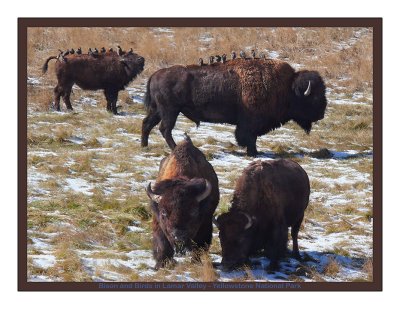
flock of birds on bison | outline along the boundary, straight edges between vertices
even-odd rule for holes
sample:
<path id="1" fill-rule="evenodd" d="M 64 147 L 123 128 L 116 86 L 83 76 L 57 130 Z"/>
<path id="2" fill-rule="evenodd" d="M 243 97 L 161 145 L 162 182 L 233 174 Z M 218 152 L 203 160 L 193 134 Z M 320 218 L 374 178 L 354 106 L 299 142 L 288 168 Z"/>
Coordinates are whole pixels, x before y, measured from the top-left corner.
<path id="1" fill-rule="evenodd" d="M 323 119 L 327 103 L 324 83 L 318 72 L 305 70 L 296 71 L 286 62 L 261 56 L 257 58 L 253 49 L 249 58 L 241 51 L 239 59 L 233 51 L 230 60 L 226 60 L 226 54 L 211 56 L 207 66 L 200 57 L 198 65 L 178 65 L 158 70 L 148 80 L 144 104 L 148 115 L 143 119 L 141 145 L 147 146 L 150 132 L 154 126 L 161 122 L 159 129 L 172 151 L 170 155 L 161 161 L 158 176 L 154 185 L 149 184 L 146 190 L 152 210 L 153 254 L 158 269 L 173 261 L 174 254 L 192 251 L 194 261 L 200 257 L 198 253 L 208 249 L 212 240 L 212 223 L 218 227 L 222 250 L 222 268 L 233 269 L 249 263 L 249 257 L 260 251 L 271 259 L 270 268 L 275 270 L 279 268 L 279 260 L 286 255 L 289 226 L 293 242 L 292 256 L 301 260 L 297 238 L 310 195 L 310 187 L 308 175 L 297 163 L 288 159 L 261 161 L 253 161 L 238 178 L 230 210 L 215 219 L 214 214 L 219 202 L 219 191 L 218 178 L 213 168 L 201 151 L 193 145 L 189 136 L 185 135 L 184 140 L 176 146 L 171 133 L 180 112 L 199 126 L 201 121 L 236 125 L 235 137 L 239 145 L 246 147 L 248 155 L 257 156 L 256 138 L 292 120 L 309 133 L 314 122 Z M 84 89 L 103 89 L 107 100 L 107 109 L 115 113 L 118 93 L 144 69 L 144 58 L 131 50 L 125 53 L 119 45 L 117 51 L 96 48 L 83 55 L 81 49 L 63 51 L 57 56 L 49 57 L 43 67 L 43 72 L 47 71 L 48 61 L 56 59 L 56 72 L 58 83 L 54 90 L 56 109 L 60 110 L 59 101 L 62 95 L 68 109 L 72 109 L 69 97 L 72 85 L 76 84 Z"/>

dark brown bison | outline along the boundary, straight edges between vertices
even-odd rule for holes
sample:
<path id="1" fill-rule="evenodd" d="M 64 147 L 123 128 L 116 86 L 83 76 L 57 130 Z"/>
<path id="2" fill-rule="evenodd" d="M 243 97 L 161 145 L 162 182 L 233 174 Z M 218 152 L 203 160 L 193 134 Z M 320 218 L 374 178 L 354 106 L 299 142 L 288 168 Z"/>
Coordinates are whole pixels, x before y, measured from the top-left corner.
<path id="1" fill-rule="evenodd" d="M 116 52 L 108 52 L 103 54 L 93 55 L 84 55 L 72 54 L 62 57 L 53 56 L 48 58 L 44 64 L 42 70 L 44 74 L 48 68 L 48 62 L 53 59 L 57 59 L 55 69 L 58 83 L 54 90 L 55 109 L 60 111 L 60 97 L 62 96 L 68 110 L 73 110 L 70 100 L 70 96 L 73 84 L 77 84 L 81 88 L 85 90 L 96 90 L 103 89 L 107 102 L 107 110 L 117 114 L 117 109 L 116 104 L 119 91 L 124 89 L 135 77 L 143 71 L 145 59 L 134 53 L 127 53 L 120 57 Z"/>
<path id="2" fill-rule="evenodd" d="M 235 137 L 239 145 L 247 148 L 247 154 L 253 156 L 257 155 L 256 141 L 257 137 L 281 126 L 292 119 L 309 134 L 313 122 L 323 119 L 327 103 L 325 95 L 325 85 L 318 72 L 305 70 L 297 72 L 287 63 L 282 61 L 269 59 L 236 59 L 223 63 L 217 63 L 206 66 L 175 66 L 157 71 L 148 79 L 145 103 L 147 110 L 147 116 L 143 121 L 141 146 L 147 146 L 149 134 L 153 127 L 161 121 L 159 129 L 171 149 L 176 146 L 171 133 L 180 112 L 198 125 L 202 122 L 225 123 L 236 125 Z"/>
<path id="3" fill-rule="evenodd" d="M 172 153 L 161 161 L 158 178 L 152 189 L 150 182 L 146 190 L 151 201 L 151 207 L 153 214 L 153 255 L 156 261 L 156 269 L 164 267 L 167 262 L 172 260 L 175 251 L 182 253 L 187 250 L 195 252 L 199 249 L 207 250 L 211 242 L 212 236 L 212 224 L 213 214 L 219 202 L 219 194 L 218 179 L 214 170 L 201 151 L 192 144 L 190 138 L 186 136 L 183 142 L 179 143 Z"/>
<path id="4" fill-rule="evenodd" d="M 249 256 L 263 250 L 265 255 L 271 259 L 270 268 L 274 269 L 278 268 L 278 262 L 285 254 L 287 248 L 288 234 L 288 227 L 291 227 L 291 234 L 293 242 L 293 254 L 294 258 L 300 258 L 297 237 L 309 199 L 310 189 L 309 180 L 305 171 L 296 162 L 286 159 L 252 162 L 243 172 L 237 182 L 231 207 L 229 211 L 221 215 L 214 221 L 219 229 L 219 234 L 222 250 L 222 267 L 229 269 L 242 265 L 248 261 Z"/>

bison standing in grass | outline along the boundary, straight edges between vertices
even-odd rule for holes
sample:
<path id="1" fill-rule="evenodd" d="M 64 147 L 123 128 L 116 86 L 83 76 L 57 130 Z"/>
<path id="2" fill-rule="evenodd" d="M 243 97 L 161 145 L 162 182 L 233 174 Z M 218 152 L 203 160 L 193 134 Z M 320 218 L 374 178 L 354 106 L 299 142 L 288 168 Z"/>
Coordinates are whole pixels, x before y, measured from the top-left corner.
<path id="1" fill-rule="evenodd" d="M 103 89 L 107 102 L 107 110 L 117 114 L 117 109 L 116 104 L 119 91 L 124 89 L 135 77 L 143 71 L 145 59 L 134 53 L 126 53 L 121 56 L 114 52 L 108 52 L 103 54 L 93 55 L 84 55 L 70 54 L 62 57 L 62 58 L 54 56 L 48 58 L 42 68 L 44 74 L 48 68 L 48 62 L 53 59 L 57 59 L 55 69 L 58 82 L 54 90 L 55 109 L 60 112 L 60 97 L 62 96 L 68 110 L 73 110 L 70 100 L 70 96 L 73 85 L 76 84 L 81 88 L 85 90 L 96 90 Z"/>
<path id="2" fill-rule="evenodd" d="M 222 265 L 226 270 L 243 265 L 251 255 L 263 250 L 265 255 L 271 259 L 270 268 L 276 270 L 280 258 L 284 257 L 287 248 L 288 234 L 288 227 L 291 227 L 291 234 L 293 242 L 293 254 L 294 258 L 300 258 L 297 236 L 303 219 L 304 213 L 309 201 L 310 189 L 309 179 L 306 172 L 296 162 L 286 159 L 252 162 L 243 172 L 237 182 L 230 210 L 217 218 L 215 222 L 218 227 L 222 250 Z"/>
<path id="3" fill-rule="evenodd" d="M 200 122 L 225 123 L 236 125 L 235 137 L 240 146 L 247 147 L 247 154 L 251 156 L 257 156 L 256 138 L 281 126 L 292 119 L 309 134 L 313 122 L 323 119 L 327 103 L 324 83 L 318 72 L 305 70 L 297 72 L 286 62 L 270 59 L 236 59 L 223 63 L 217 63 L 206 66 L 175 66 L 159 70 L 152 75 L 148 81 L 145 102 L 147 110 L 147 116 L 143 121 L 141 146 L 147 146 L 150 131 L 161 121 L 159 129 L 170 148 L 174 150 L 175 144 L 171 132 L 175 125 L 177 117 L 180 112 L 199 126 Z"/>
<path id="4" fill-rule="evenodd" d="M 158 177 L 153 189 L 150 182 L 146 190 L 151 202 L 151 207 L 153 214 L 153 255 L 156 261 L 156 269 L 163 267 L 173 258 L 174 252 L 182 253 L 187 250 L 194 251 L 196 259 L 198 249 L 207 250 L 211 243 L 212 235 L 212 218 L 219 201 L 219 195 L 218 178 L 212 166 L 206 159 L 203 153 L 192 144 L 191 139 L 187 136 L 174 150 L 170 155 L 161 161 Z"/>

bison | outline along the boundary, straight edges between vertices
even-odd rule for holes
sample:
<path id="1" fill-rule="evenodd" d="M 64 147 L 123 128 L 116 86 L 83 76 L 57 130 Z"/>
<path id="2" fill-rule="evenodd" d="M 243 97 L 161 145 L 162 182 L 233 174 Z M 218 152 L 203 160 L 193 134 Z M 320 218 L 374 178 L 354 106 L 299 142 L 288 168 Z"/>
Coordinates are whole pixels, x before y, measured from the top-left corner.
<path id="1" fill-rule="evenodd" d="M 81 88 L 85 90 L 96 90 L 103 89 L 107 102 L 107 110 L 117 114 L 117 108 L 116 104 L 119 91 L 124 89 L 135 77 L 143 71 L 145 59 L 137 54 L 133 53 L 127 53 L 121 56 L 114 52 L 107 52 L 107 53 L 96 55 L 71 54 L 61 57 L 52 56 L 47 59 L 42 68 L 43 73 L 47 72 L 49 60 L 57 59 L 55 69 L 58 82 L 54 90 L 55 109 L 60 112 L 60 97 L 62 96 L 68 110 L 73 110 L 70 100 L 70 96 L 73 85 L 76 84 Z"/>
<path id="2" fill-rule="evenodd" d="M 211 242 L 212 236 L 212 223 L 213 215 L 219 201 L 219 195 L 218 178 L 213 168 L 200 150 L 193 145 L 189 137 L 185 136 L 184 140 L 176 146 L 173 152 L 161 161 L 158 177 L 153 189 L 150 182 L 146 190 L 147 194 L 151 200 L 150 202 L 153 215 L 152 227 L 153 233 L 153 255 L 156 262 L 156 270 L 164 266 L 173 259 L 174 251 L 181 253 L 188 251 L 193 251 L 195 259 L 199 250 L 207 250 Z"/>
<path id="3" fill-rule="evenodd" d="M 219 229 L 219 234 L 222 250 L 222 266 L 226 269 L 231 269 L 242 265 L 248 261 L 249 256 L 263 250 L 265 255 L 271 258 L 270 269 L 277 269 L 279 265 L 279 259 L 284 256 L 287 248 L 288 234 L 288 227 L 291 227 L 291 234 L 293 242 L 293 257 L 300 259 L 297 236 L 303 219 L 304 213 L 309 201 L 310 189 L 309 179 L 306 172 L 296 162 L 286 159 L 265 161 L 254 161 L 244 170 L 236 185 L 231 207 L 228 212 L 219 216 L 214 222 Z"/>
<path id="4" fill-rule="evenodd" d="M 256 138 L 281 126 L 292 119 L 309 134 L 313 122 L 323 119 L 327 103 L 324 82 L 318 72 L 305 70 L 297 72 L 286 62 L 272 59 L 236 59 L 221 63 L 216 63 L 205 66 L 192 65 L 186 66 L 175 66 L 157 71 L 148 79 L 145 101 L 147 116 L 143 121 L 141 143 L 143 147 L 148 146 L 148 138 L 152 128 L 161 121 L 159 129 L 170 148 L 174 150 L 175 144 L 171 132 L 175 125 L 177 117 L 180 112 L 199 126 L 200 122 L 225 123 L 236 125 L 235 137 L 239 146 L 247 147 L 247 154 L 251 156 L 257 156 Z"/>

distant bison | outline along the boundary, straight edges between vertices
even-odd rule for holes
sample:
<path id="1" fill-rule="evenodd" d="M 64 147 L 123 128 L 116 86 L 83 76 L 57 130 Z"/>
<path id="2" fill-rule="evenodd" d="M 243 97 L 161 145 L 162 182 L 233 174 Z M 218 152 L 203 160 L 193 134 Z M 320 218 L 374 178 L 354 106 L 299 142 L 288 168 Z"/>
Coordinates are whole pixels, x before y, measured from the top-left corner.
<path id="1" fill-rule="evenodd" d="M 225 123 L 236 125 L 235 137 L 239 145 L 247 148 L 247 154 L 254 157 L 257 153 L 256 142 L 257 137 L 265 134 L 293 119 L 309 134 L 313 122 L 323 119 L 327 103 L 324 83 L 318 72 L 305 70 L 297 72 L 286 62 L 270 59 L 236 59 L 223 63 L 217 63 L 206 66 L 191 65 L 187 66 L 175 66 L 157 71 L 148 80 L 145 102 L 147 109 L 147 116 L 143 121 L 141 146 L 147 146 L 150 131 L 161 121 L 159 129 L 171 149 L 176 146 L 171 133 L 177 118 L 180 112 L 199 126 L 200 122 Z"/>
<path id="2" fill-rule="evenodd" d="M 278 268 L 278 261 L 285 255 L 288 238 L 288 227 L 291 227 L 291 234 L 293 242 L 293 257 L 300 258 L 297 237 L 309 199 L 310 191 L 309 179 L 305 171 L 296 162 L 286 159 L 281 160 L 261 161 L 252 162 L 243 172 L 237 182 L 230 210 L 217 218 L 215 222 L 218 227 L 222 250 L 222 267 L 229 269 L 242 265 L 248 261 L 249 256 L 263 250 L 265 255 L 271 259 L 270 269 Z"/>
<path id="3" fill-rule="evenodd" d="M 70 96 L 73 84 L 77 84 L 81 88 L 85 90 L 96 90 L 103 89 L 107 102 L 107 110 L 117 114 L 117 109 L 116 104 L 119 91 L 124 89 L 135 77 L 143 71 L 145 59 L 134 53 L 127 53 L 120 57 L 116 52 L 108 52 L 94 56 L 95 55 L 84 55 L 70 54 L 66 56 L 60 57 L 53 56 L 48 58 L 42 68 L 44 74 L 48 68 L 48 62 L 53 59 L 57 59 L 55 70 L 57 75 L 58 83 L 54 90 L 55 109 L 60 111 L 60 97 L 62 96 L 68 110 L 73 110 L 70 100 Z"/>
<path id="4" fill-rule="evenodd" d="M 183 142 L 179 143 L 170 155 L 162 160 L 157 181 L 152 189 L 150 182 L 146 190 L 151 201 L 151 207 L 153 214 L 153 255 L 156 261 L 156 269 L 164 267 L 167 262 L 172 260 L 175 251 L 182 253 L 187 250 L 196 252 L 198 248 L 207 250 L 211 242 L 212 236 L 212 218 L 219 201 L 219 194 L 218 179 L 214 170 L 201 151 L 192 144 L 190 138 L 186 136 Z"/>

